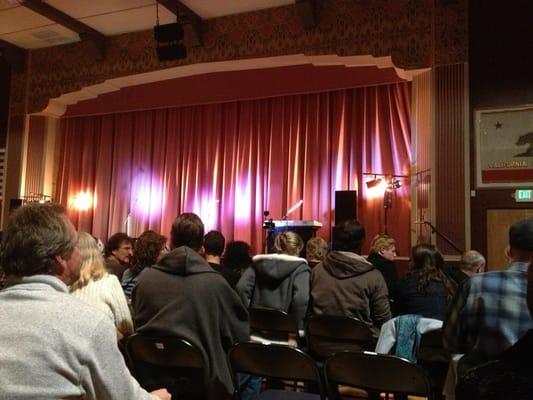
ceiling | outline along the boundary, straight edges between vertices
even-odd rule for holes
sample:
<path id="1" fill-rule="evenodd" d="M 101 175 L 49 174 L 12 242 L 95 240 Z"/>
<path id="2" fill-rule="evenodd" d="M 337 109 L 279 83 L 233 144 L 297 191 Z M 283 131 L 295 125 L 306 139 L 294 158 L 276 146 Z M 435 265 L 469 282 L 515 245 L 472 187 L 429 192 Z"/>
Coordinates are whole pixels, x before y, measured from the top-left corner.
<path id="1" fill-rule="evenodd" d="M 156 24 L 156 14 L 159 14 L 159 20 L 161 24 L 176 22 L 175 14 L 160 4 L 156 7 L 157 2 L 152 0 L 22 0 L 0 0 L 0 40 L 24 49 L 34 49 L 81 41 L 78 33 L 33 10 L 44 8 L 48 10 L 52 8 L 73 19 L 71 22 L 76 23 L 76 21 L 105 36 L 111 36 L 131 32 L 152 29 Z M 202 19 L 206 19 L 292 4 L 296 0 L 182 0 L 178 2 L 192 11 Z M 171 3 L 175 1 L 161 1 L 158 3 Z"/>

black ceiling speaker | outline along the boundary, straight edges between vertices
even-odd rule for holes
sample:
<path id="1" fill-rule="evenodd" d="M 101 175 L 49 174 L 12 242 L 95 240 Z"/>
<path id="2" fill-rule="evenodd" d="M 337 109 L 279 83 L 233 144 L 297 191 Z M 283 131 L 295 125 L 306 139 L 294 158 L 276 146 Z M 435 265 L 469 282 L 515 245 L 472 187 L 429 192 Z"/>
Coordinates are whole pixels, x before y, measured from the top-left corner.
<path id="1" fill-rule="evenodd" d="M 173 42 L 183 40 L 184 35 L 184 31 L 182 25 L 176 22 L 177 23 L 172 23 L 168 24 L 158 25 L 154 27 L 154 37 L 156 41 L 160 43 L 163 42 Z"/>
<path id="2" fill-rule="evenodd" d="M 181 43 L 168 43 L 170 44 L 162 45 L 158 46 L 156 49 L 159 61 L 167 61 L 183 59 L 187 57 L 187 52 L 185 46 Z"/>

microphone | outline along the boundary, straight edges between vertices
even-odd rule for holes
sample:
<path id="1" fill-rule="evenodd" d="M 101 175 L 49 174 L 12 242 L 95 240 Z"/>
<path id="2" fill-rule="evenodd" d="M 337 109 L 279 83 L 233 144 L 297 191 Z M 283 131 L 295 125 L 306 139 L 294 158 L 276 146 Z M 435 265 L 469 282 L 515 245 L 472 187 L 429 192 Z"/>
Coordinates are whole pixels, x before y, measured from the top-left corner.
<path id="1" fill-rule="evenodd" d="M 288 215 L 297 209 L 302 206 L 303 202 L 303 200 L 301 199 L 295 204 L 291 207 L 283 217 L 282 219 L 285 220 L 287 219 Z"/>

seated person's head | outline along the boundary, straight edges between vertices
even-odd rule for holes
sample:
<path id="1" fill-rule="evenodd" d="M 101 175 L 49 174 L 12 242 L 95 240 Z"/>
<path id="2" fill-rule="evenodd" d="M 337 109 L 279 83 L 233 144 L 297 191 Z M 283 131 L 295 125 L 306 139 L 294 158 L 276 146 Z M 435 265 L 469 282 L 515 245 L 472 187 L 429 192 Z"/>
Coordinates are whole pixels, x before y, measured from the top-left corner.
<path id="1" fill-rule="evenodd" d="M 205 235 L 204 240 L 204 244 L 205 254 L 214 256 L 221 257 L 224 251 L 225 243 L 225 239 L 221 232 L 212 230 Z"/>
<path id="2" fill-rule="evenodd" d="M 306 257 L 308 261 L 313 262 L 319 262 L 323 260 L 326 256 L 328 252 L 328 244 L 323 238 L 319 237 L 315 237 L 308 240 L 306 244 Z"/>
<path id="3" fill-rule="evenodd" d="M 199 216 L 193 213 L 183 213 L 174 220 L 171 230 L 171 244 L 173 249 L 182 246 L 187 246 L 200 253 L 203 249 L 204 226 Z"/>
<path id="4" fill-rule="evenodd" d="M 476 273 L 483 272 L 485 267 L 486 262 L 484 256 L 480 253 L 474 250 L 469 250 L 462 255 L 460 263 L 460 269 L 469 275 L 475 274 Z"/>
<path id="5" fill-rule="evenodd" d="M 448 296 L 448 300 L 452 297 L 456 290 L 456 284 L 443 272 L 444 261 L 442 255 L 435 245 L 427 244 L 420 244 L 412 247 L 411 263 L 412 273 L 416 273 L 418 277 L 417 291 L 426 295 L 428 295 L 428 288 L 430 280 L 434 278 L 440 280 L 446 289 Z"/>
<path id="6" fill-rule="evenodd" d="M 252 259 L 250 253 L 250 247 L 247 242 L 241 241 L 234 241 L 227 244 L 224 254 L 224 265 L 229 268 L 236 270 L 242 270 L 246 268 L 252 264 Z"/>
<path id="7" fill-rule="evenodd" d="M 107 272 L 103 258 L 97 243 L 93 236 L 86 232 L 79 232 L 78 247 L 80 252 L 81 264 L 79 279 L 71 285 L 71 291 L 82 287 L 88 284 L 92 280 L 97 280 L 103 277 Z"/>
<path id="8" fill-rule="evenodd" d="M 135 270 L 139 271 L 146 267 L 149 267 L 157 263 L 161 257 L 166 253 L 166 244 L 167 238 L 160 234 L 151 230 L 149 230 L 142 233 L 135 242 L 134 249 L 133 265 Z"/>
<path id="9" fill-rule="evenodd" d="M 122 232 L 119 232 L 112 235 L 108 240 L 105 246 L 105 250 L 104 255 L 107 258 L 111 257 L 117 260 L 121 264 L 126 265 L 130 263 L 133 252 L 133 244 L 131 238 L 127 234 Z"/>
<path id="10" fill-rule="evenodd" d="M 276 253 L 280 254 L 284 254 L 298 257 L 304 246 L 303 241 L 300 236 L 296 233 L 291 231 L 286 231 L 284 232 L 280 232 L 276 237 L 274 241 L 274 249 Z"/>
<path id="11" fill-rule="evenodd" d="M 52 203 L 30 203 L 16 210 L 11 217 L 3 234 L 1 249 L 1 264 L 6 276 L 21 277 L 43 274 L 53 275 L 57 276 L 69 285 L 79 278 L 80 257 L 77 245 L 78 236 L 74 227 L 68 218 L 65 210 L 62 206 Z"/>
<path id="12" fill-rule="evenodd" d="M 514 261 L 525 262 L 529 262 L 530 258 L 533 253 L 533 218 L 529 218 L 513 224 L 509 230 L 509 248 L 510 258 Z"/>
<path id="13" fill-rule="evenodd" d="M 388 260 L 393 261 L 396 255 L 396 241 L 391 237 L 384 234 L 380 234 L 375 236 L 371 244 L 370 253 L 376 253 L 380 255 L 384 258 Z"/>
<path id="14" fill-rule="evenodd" d="M 430 244 L 418 244 L 412 248 L 411 261 L 411 266 L 412 270 L 417 271 L 431 270 L 432 271 L 439 270 L 443 268 L 444 262 L 442 255 L 438 249 L 434 245 Z"/>
<path id="15" fill-rule="evenodd" d="M 336 226 L 334 230 L 333 249 L 339 251 L 344 251 L 358 253 L 360 250 L 365 239 L 365 230 L 363 225 L 354 219 L 349 219 L 344 221 L 338 226 Z"/>

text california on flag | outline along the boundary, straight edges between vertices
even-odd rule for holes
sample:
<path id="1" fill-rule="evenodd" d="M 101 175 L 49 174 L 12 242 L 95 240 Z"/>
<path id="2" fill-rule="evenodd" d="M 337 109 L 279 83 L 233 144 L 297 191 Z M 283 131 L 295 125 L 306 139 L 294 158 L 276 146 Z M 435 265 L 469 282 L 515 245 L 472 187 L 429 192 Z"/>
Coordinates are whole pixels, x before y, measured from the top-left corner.
<path id="1" fill-rule="evenodd" d="M 504 110 L 481 113 L 479 124 L 479 152 L 482 183 L 499 182 L 522 182 L 533 181 L 533 107 L 520 109 Z"/>

